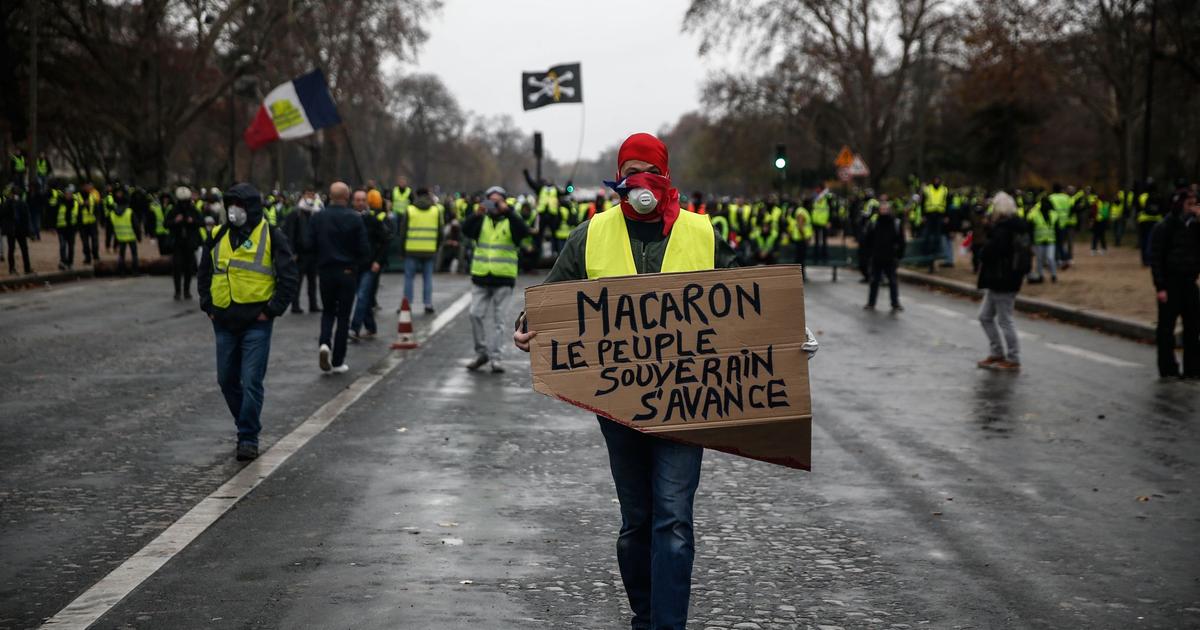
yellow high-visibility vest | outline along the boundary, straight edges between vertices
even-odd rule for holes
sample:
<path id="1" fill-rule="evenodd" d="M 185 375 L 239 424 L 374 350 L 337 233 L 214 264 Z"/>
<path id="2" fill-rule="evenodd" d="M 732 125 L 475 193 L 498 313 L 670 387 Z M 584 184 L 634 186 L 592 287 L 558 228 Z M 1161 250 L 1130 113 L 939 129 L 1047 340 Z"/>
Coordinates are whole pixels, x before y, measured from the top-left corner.
<path id="1" fill-rule="evenodd" d="M 512 240 L 510 220 L 506 217 L 495 219 L 484 217 L 481 230 L 471 263 L 471 275 L 476 276 L 485 276 L 489 275 L 502 278 L 516 278 L 518 271 L 518 257 L 517 248 Z"/>
<path id="2" fill-rule="evenodd" d="M 425 253 L 430 254 L 436 252 L 438 232 L 440 225 L 441 212 L 439 206 L 433 205 L 426 209 L 421 209 L 415 206 L 408 206 L 407 211 L 408 222 L 405 248 L 407 253 Z"/>
<path id="3" fill-rule="evenodd" d="M 244 304 L 265 302 L 271 299 L 275 286 L 269 224 L 263 219 L 247 238 L 236 250 L 232 246 L 231 235 L 228 230 L 212 250 L 213 273 L 210 291 L 213 304 L 220 308 L 227 308 L 234 302 Z"/>
<path id="4" fill-rule="evenodd" d="M 126 207 L 119 212 L 114 210 L 109 212 L 109 219 L 114 231 L 116 241 L 126 243 L 136 241 L 136 234 L 133 227 L 133 212 L 130 207 Z"/>
<path id="5" fill-rule="evenodd" d="M 588 279 L 637 274 L 630 239 L 623 212 L 618 207 L 597 214 L 591 219 L 586 239 L 585 256 L 585 266 Z M 687 212 L 680 212 L 669 236 L 660 272 L 678 272 L 710 270 L 715 268 L 715 234 L 711 223 L 705 216 Z"/>
<path id="6" fill-rule="evenodd" d="M 392 190 L 392 211 L 397 214 L 404 213 L 409 206 L 409 202 L 412 192 L 411 187 L 401 188 L 397 186 Z"/>
<path id="7" fill-rule="evenodd" d="M 926 185 L 924 189 L 924 213 L 944 213 L 946 209 L 946 204 L 948 193 L 948 188 L 944 185 L 936 187 L 932 185 Z"/>

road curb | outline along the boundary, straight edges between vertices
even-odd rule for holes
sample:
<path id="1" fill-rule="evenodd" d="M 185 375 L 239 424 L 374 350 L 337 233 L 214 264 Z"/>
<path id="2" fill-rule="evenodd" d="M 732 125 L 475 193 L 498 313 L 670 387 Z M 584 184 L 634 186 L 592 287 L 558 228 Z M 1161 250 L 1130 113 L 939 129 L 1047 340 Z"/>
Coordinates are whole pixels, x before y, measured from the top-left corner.
<path id="1" fill-rule="evenodd" d="M 1048 316 L 1069 323 L 1094 329 L 1114 335 L 1143 342 L 1155 342 L 1155 327 L 1149 324 L 1103 312 L 1076 307 L 1049 300 L 1025 297 L 1018 295 L 1016 299 L 1016 309 L 1024 312 Z M 963 296 L 982 299 L 982 291 L 969 284 L 907 269 L 898 269 L 898 277 L 905 282 L 940 289 Z"/>
<path id="2" fill-rule="evenodd" d="M 0 279 L 0 290 L 9 291 L 18 290 L 95 277 L 94 272 L 90 267 L 86 269 L 59 271 L 48 273 L 37 273 L 9 278 Z"/>

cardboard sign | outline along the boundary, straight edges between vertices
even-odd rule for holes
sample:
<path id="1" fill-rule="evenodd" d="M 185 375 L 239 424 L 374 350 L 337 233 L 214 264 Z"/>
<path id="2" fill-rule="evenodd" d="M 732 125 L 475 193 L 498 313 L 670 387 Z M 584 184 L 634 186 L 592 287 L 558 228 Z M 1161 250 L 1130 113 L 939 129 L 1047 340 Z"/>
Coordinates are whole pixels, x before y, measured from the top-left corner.
<path id="1" fill-rule="evenodd" d="M 525 289 L 527 327 L 538 332 L 530 347 L 533 389 L 634 428 L 682 442 L 795 468 L 810 469 L 811 411 L 807 358 L 801 347 L 805 340 L 802 269 L 794 264 L 701 272 L 640 275 L 541 285 Z"/>

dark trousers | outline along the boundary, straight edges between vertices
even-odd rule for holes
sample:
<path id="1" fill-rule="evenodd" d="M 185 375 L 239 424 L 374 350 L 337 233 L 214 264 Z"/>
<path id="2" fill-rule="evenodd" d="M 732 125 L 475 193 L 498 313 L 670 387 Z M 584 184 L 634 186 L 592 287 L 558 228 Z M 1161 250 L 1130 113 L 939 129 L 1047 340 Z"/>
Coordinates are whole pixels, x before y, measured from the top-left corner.
<path id="1" fill-rule="evenodd" d="M 337 366 L 343 365 L 345 359 L 350 321 L 356 295 L 358 274 L 354 268 L 331 267 L 319 270 L 320 290 L 323 307 L 320 329 L 319 344 L 332 346 L 332 365 Z"/>
<path id="2" fill-rule="evenodd" d="M 1073 257 L 1073 228 L 1069 226 L 1064 226 L 1056 229 L 1056 259 L 1061 265 L 1072 262 Z"/>
<path id="3" fill-rule="evenodd" d="M 191 297 L 191 283 L 196 271 L 196 263 L 194 254 L 185 243 L 178 243 L 172 253 L 172 271 L 174 286 L 174 292 L 176 296 L 183 294 Z"/>
<path id="4" fill-rule="evenodd" d="M 72 266 L 74 261 L 75 229 L 72 227 L 63 227 L 57 229 L 59 245 L 59 251 L 60 265 L 65 266 Z"/>
<path id="5" fill-rule="evenodd" d="M 827 226 L 814 226 L 814 257 L 816 261 L 821 262 L 828 261 L 828 234 L 829 230 Z"/>
<path id="6" fill-rule="evenodd" d="M 117 273 L 121 274 L 125 274 L 129 272 L 126 267 L 125 261 L 127 247 L 131 253 L 132 261 L 132 273 L 135 274 L 139 272 L 138 252 L 138 245 L 137 241 L 121 242 L 117 241 L 118 255 Z"/>
<path id="7" fill-rule="evenodd" d="M 80 237 L 85 263 L 86 264 L 99 260 L 99 248 L 98 225 L 94 224 L 84 225 L 80 228 Z"/>
<path id="8" fill-rule="evenodd" d="M 106 224 L 105 229 L 105 249 L 110 252 L 114 249 L 115 241 L 115 233 L 112 227 Z"/>
<path id="9" fill-rule="evenodd" d="M 934 271 L 936 260 L 943 255 L 943 242 L 944 215 L 941 213 L 931 213 L 927 217 L 924 227 L 922 243 L 922 255 L 929 257 L 929 270 Z"/>
<path id="10" fill-rule="evenodd" d="M 871 268 L 868 305 L 875 306 L 881 281 L 885 276 L 889 284 L 889 295 L 892 307 L 899 306 L 897 271 L 897 261 L 882 261 L 872 260 Z"/>
<path id="11" fill-rule="evenodd" d="M 1151 234 L 1156 223 L 1149 221 L 1139 221 L 1137 224 L 1137 230 L 1138 246 L 1141 254 L 1142 264 L 1148 268 L 1151 264 Z"/>
<path id="12" fill-rule="evenodd" d="M 1126 221 L 1124 217 L 1112 220 L 1113 226 L 1113 231 L 1114 247 L 1120 247 L 1122 239 L 1126 229 Z"/>
<path id="13" fill-rule="evenodd" d="M 633 614 L 632 629 L 684 629 L 687 619 L 694 552 L 693 504 L 700 477 L 703 449 L 648 435 L 600 417 L 600 424 L 607 446 L 611 469 L 620 505 L 622 523 L 617 543 L 617 557 L 620 571 Z"/>
<path id="14" fill-rule="evenodd" d="M 297 264 L 300 272 L 299 279 L 301 284 L 307 283 L 308 307 L 310 311 L 315 311 L 318 307 L 317 299 L 318 285 L 316 264 L 315 257 L 308 255 L 299 255 L 297 258 Z M 301 293 L 299 285 L 292 306 L 293 310 L 300 310 L 300 297 Z"/>
<path id="15" fill-rule="evenodd" d="M 1183 377 L 1200 377 L 1200 291 L 1194 279 L 1179 279 L 1170 281 L 1167 287 L 1167 301 L 1158 303 L 1158 320 L 1156 334 L 1158 365 L 1160 376 L 1176 376 L 1180 375 L 1179 366 L 1175 356 L 1175 323 L 1177 318 L 1183 318 Z"/>
<path id="16" fill-rule="evenodd" d="M 1097 221 L 1092 225 L 1092 240 L 1091 249 L 1094 251 L 1098 249 L 1107 250 L 1107 222 Z"/>
<path id="17" fill-rule="evenodd" d="M 19 246 L 23 260 L 25 274 L 31 273 L 31 269 L 26 236 L 22 235 L 18 236 L 10 233 L 6 235 L 7 245 L 8 243 L 9 269 L 10 274 L 16 274 L 16 247 Z"/>

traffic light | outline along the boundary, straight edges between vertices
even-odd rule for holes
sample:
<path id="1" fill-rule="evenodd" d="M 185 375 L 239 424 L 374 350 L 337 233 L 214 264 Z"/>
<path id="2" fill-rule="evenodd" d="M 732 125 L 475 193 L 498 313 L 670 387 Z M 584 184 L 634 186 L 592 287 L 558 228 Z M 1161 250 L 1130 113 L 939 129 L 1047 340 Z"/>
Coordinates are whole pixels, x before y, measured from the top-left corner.
<path id="1" fill-rule="evenodd" d="M 568 182 L 565 189 L 567 193 L 567 194 L 571 194 L 575 191 L 575 187 L 573 183 Z"/>
<path id="2" fill-rule="evenodd" d="M 775 145 L 775 154 L 774 165 L 776 169 L 782 170 L 787 167 L 786 148 L 785 144 L 780 143 Z"/>
<path id="3" fill-rule="evenodd" d="M 543 158 L 543 138 L 541 132 L 535 132 L 533 138 L 533 152 L 535 157 L 539 159 Z"/>

